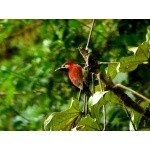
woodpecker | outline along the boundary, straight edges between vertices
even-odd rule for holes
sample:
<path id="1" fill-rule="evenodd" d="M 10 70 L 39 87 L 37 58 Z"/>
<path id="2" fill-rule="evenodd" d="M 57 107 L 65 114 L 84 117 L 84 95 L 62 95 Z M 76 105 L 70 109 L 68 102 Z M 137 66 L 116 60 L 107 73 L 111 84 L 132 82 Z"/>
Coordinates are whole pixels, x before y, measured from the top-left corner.
<path id="1" fill-rule="evenodd" d="M 84 72 L 81 66 L 75 63 L 71 62 L 67 62 L 65 63 L 59 68 L 54 71 L 56 71 L 60 70 L 68 72 L 68 75 L 70 80 L 74 85 L 75 86 L 85 93 L 89 98 L 92 94 L 88 87 L 87 86 L 84 80 Z"/>

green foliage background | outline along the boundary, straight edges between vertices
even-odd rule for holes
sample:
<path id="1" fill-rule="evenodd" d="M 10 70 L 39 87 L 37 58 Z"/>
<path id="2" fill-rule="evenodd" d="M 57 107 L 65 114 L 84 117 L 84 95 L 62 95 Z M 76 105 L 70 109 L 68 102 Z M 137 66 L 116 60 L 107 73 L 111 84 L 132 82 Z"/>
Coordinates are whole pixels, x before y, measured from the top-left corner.
<path id="1" fill-rule="evenodd" d="M 26 19 L 18 20 L 4 20 L 0 20 L 0 130 L 43 130 L 43 123 L 50 113 L 59 112 L 68 109 L 70 105 L 72 97 L 78 98 L 78 91 L 69 81 L 66 73 L 58 72 L 54 72 L 55 69 L 59 67 L 66 61 L 72 61 L 84 66 L 84 61 L 77 49 L 80 46 L 85 46 L 87 41 L 91 23 L 91 20 L 30 20 Z M 132 52 L 128 51 L 128 46 L 134 46 L 136 47 L 144 41 L 145 41 L 145 36 L 147 32 L 147 28 L 150 24 L 150 20 L 115 20 L 111 19 L 109 20 L 96 20 L 89 47 L 91 54 L 96 60 L 103 61 L 117 61 L 122 57 L 128 56 L 132 54 Z M 150 73 L 147 66 L 139 65 L 137 69 L 129 73 L 119 74 L 114 80 L 115 83 L 120 83 L 125 85 L 150 98 Z M 120 105 L 111 104 L 106 107 L 107 111 L 107 130 L 129 130 L 129 120 L 126 114 Z M 132 94 L 128 92 L 127 93 L 130 97 L 136 101 L 140 100 Z M 106 67 L 105 65 L 101 67 L 102 72 Z"/>

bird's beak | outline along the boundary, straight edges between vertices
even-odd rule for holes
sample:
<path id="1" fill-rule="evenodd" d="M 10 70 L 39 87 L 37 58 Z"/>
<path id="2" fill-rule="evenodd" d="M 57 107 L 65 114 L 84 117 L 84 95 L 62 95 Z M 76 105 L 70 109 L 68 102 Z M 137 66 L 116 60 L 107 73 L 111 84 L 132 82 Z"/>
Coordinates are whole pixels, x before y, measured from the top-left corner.
<path id="1" fill-rule="evenodd" d="M 64 67 L 59 67 L 61 68 L 58 68 L 54 71 L 68 71 L 68 68 Z"/>

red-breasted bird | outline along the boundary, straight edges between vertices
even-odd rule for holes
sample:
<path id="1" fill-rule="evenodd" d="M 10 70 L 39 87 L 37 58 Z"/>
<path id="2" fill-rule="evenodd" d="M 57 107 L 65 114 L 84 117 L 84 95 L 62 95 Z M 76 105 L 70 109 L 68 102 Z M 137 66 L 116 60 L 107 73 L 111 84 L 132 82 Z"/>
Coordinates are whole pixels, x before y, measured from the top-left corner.
<path id="1" fill-rule="evenodd" d="M 68 73 L 69 78 L 72 83 L 78 88 L 82 91 L 89 97 L 93 94 L 91 92 L 85 83 L 84 81 L 84 77 L 83 70 L 81 66 L 72 62 L 67 62 L 65 63 L 59 68 L 54 71 L 58 71 L 57 70 L 67 71 Z"/>

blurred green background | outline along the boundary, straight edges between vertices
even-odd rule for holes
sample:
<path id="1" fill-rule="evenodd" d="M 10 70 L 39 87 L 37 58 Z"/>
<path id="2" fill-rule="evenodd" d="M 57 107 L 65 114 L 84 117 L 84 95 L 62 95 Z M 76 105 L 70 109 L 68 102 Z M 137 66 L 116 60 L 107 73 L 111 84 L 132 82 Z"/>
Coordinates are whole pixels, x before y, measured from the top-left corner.
<path id="1" fill-rule="evenodd" d="M 30 20 L 26 19 L 16 20 L 6 20 L 0 20 L 0 130 L 35 130 L 33 131 L 43 130 L 43 122 L 50 113 L 54 112 L 58 112 L 69 108 L 72 97 L 78 97 L 79 90 L 74 87 L 68 79 L 66 73 L 58 72 L 53 71 L 67 61 L 72 61 L 84 66 L 84 61 L 77 49 L 80 46 L 86 46 L 91 23 L 92 20 Z M 147 28 L 150 24 L 150 20 L 105 20 L 99 19 L 101 20 L 95 20 L 95 24 L 89 46 L 89 50 L 94 59 L 101 61 L 117 61 L 122 57 L 131 55 L 132 53 L 128 51 L 128 46 L 137 46 L 145 40 L 145 36 L 147 32 Z M 144 66 L 139 65 L 137 70 L 127 74 L 121 74 L 114 79 L 114 83 L 121 83 L 150 98 L 150 82 L 149 78 L 150 74 L 148 69 Z M 107 130 L 128 130 L 129 120 L 120 106 L 113 106 L 113 105 L 108 108 L 107 117 L 109 123 L 107 125 Z M 137 99 L 130 93 L 126 93 L 134 99 Z"/>

